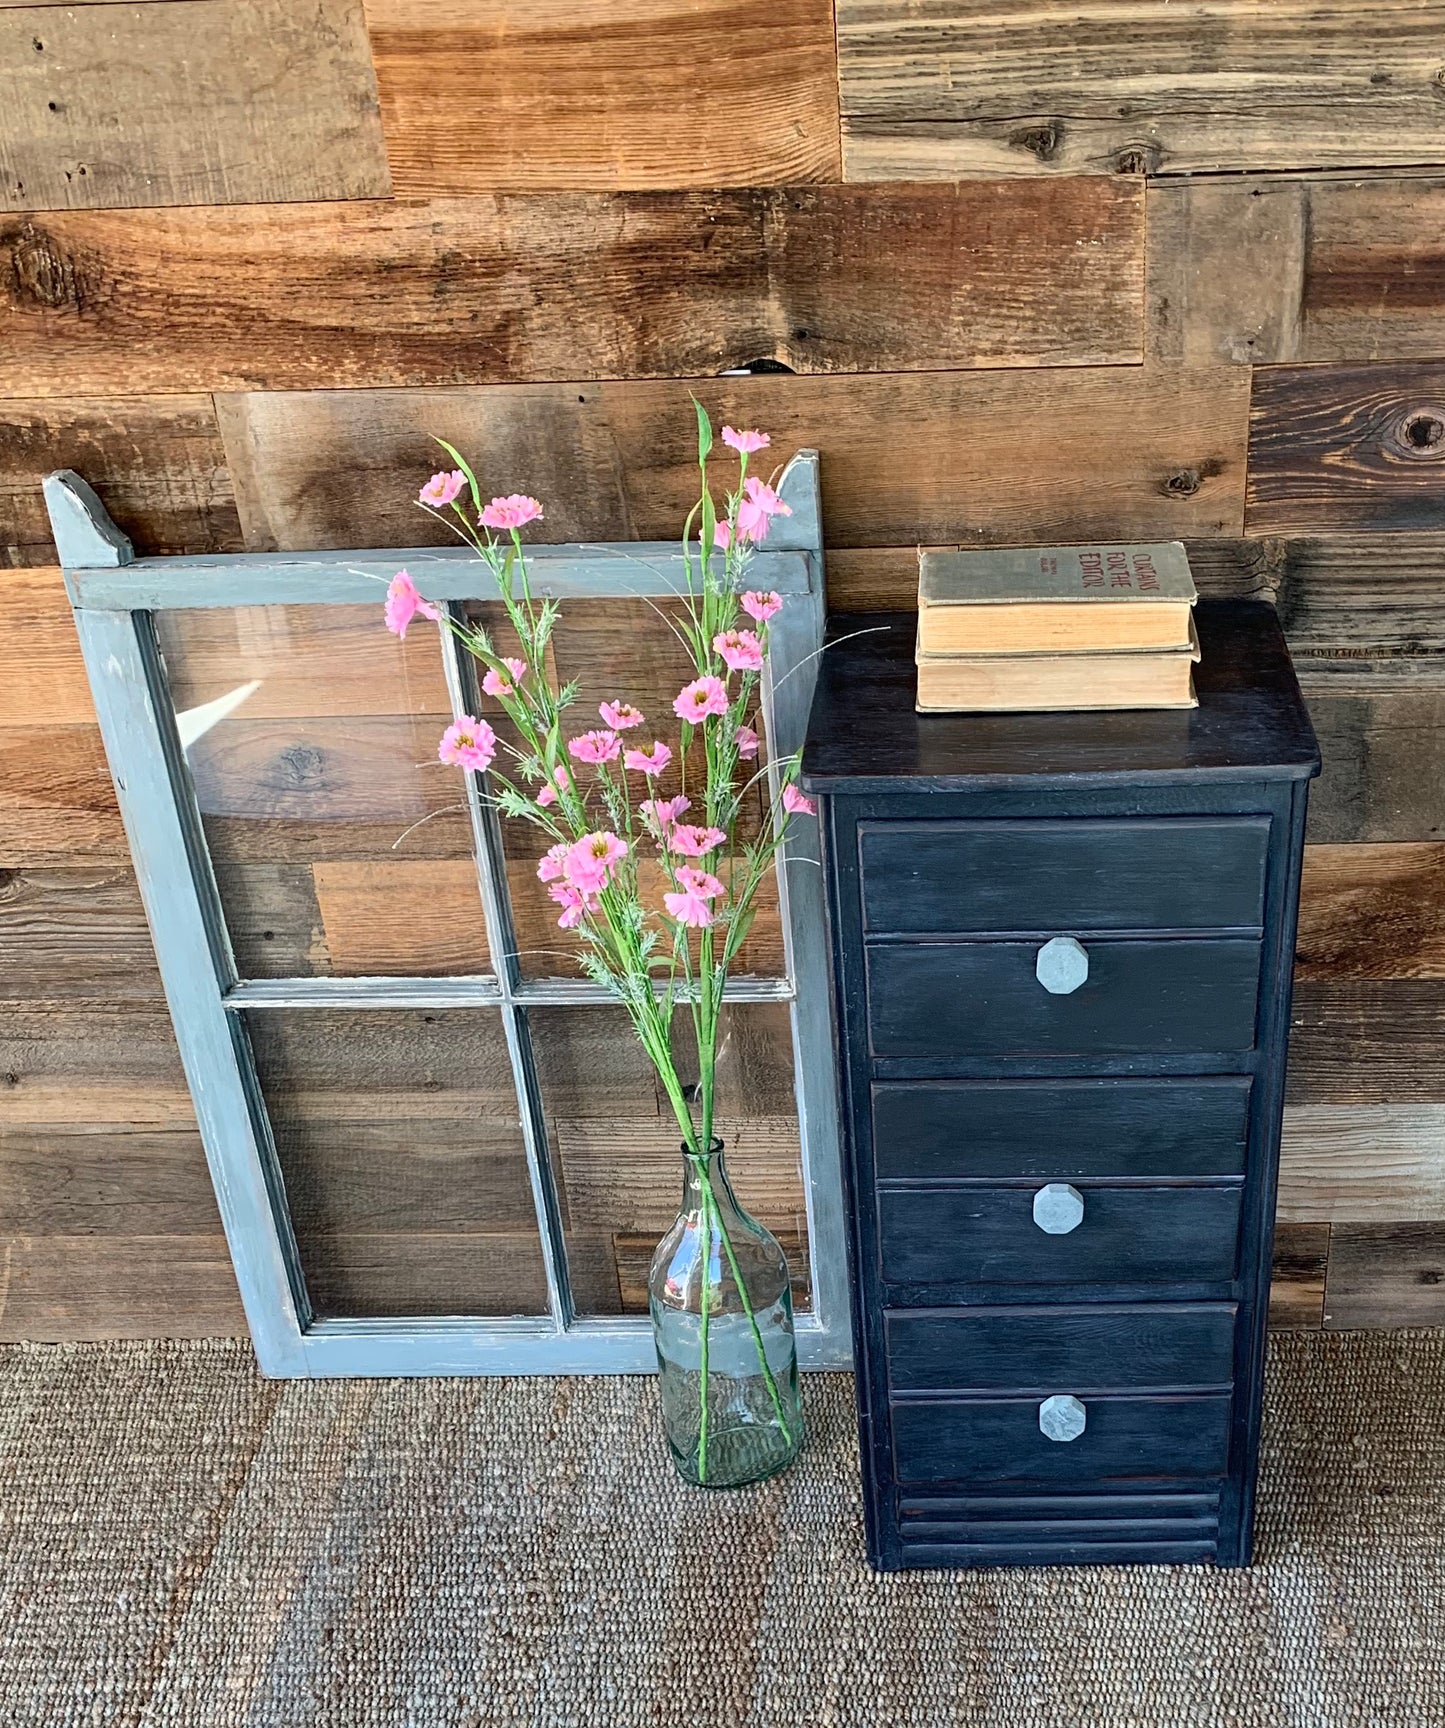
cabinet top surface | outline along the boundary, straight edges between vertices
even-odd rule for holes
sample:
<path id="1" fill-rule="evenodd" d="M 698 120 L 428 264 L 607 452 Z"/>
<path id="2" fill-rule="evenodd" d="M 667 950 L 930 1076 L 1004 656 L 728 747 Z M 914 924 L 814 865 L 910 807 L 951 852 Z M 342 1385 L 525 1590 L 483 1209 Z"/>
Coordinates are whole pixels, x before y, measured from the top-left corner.
<path id="1" fill-rule="evenodd" d="M 1244 779 L 1308 778 L 1319 771 L 1319 749 L 1274 609 L 1258 601 L 1200 601 L 1195 612 L 1202 656 L 1194 672 L 1198 704 L 1195 709 L 922 715 L 915 712 L 914 613 L 841 614 L 830 617 L 802 762 L 803 784 L 824 793 L 943 790 L 1042 782 L 1083 785 L 1146 777 L 1189 782 L 1221 775 Z"/>

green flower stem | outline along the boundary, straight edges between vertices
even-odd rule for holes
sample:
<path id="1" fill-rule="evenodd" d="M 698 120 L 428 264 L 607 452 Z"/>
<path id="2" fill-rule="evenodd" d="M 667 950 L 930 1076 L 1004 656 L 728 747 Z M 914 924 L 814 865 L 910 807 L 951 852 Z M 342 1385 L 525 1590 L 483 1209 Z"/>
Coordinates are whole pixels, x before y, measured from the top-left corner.
<path id="1" fill-rule="evenodd" d="M 711 1313 L 712 1251 L 710 1190 L 704 1185 L 702 1208 L 703 1236 L 703 1253 L 700 1300 L 701 1337 L 700 1350 L 700 1410 L 698 1472 L 700 1484 L 707 1481 L 709 1406 L 709 1358 Z"/>

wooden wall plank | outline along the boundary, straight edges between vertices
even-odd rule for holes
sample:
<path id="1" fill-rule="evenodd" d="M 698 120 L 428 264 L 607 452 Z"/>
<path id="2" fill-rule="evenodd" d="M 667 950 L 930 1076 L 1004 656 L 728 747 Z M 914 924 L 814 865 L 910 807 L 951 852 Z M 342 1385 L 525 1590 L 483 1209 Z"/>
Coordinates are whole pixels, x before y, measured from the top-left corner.
<path id="1" fill-rule="evenodd" d="M 839 174 L 838 110 L 830 0 L 776 0 L 764 11 L 741 10 L 724 0 L 589 0 L 585 8 L 550 0 L 365 0 L 394 184 L 398 195 L 477 192 L 503 187 L 545 190 L 748 185 L 835 180 Z"/>
<path id="2" fill-rule="evenodd" d="M 0 207 L 17 210 L 171 205 L 386 196 L 390 190 L 376 90 L 359 0 L 191 0 L 184 5 L 150 0 L 140 4 L 0 9 L 0 111 L 7 117 L 0 138 Z"/>
<path id="3" fill-rule="evenodd" d="M 1386 844 L 1311 845 L 1305 849 L 1295 976 L 1297 981 L 1368 979 L 1445 979 L 1445 842 Z"/>
<path id="4" fill-rule="evenodd" d="M 252 549 L 415 543 L 419 532 L 413 494 L 428 468 L 431 434 L 445 437 L 466 452 L 487 487 L 529 490 L 546 504 L 548 539 L 672 538 L 691 504 L 696 468 L 690 388 L 717 419 L 768 429 L 779 457 L 807 444 L 821 448 L 825 525 L 831 544 L 862 547 L 1128 535 L 1136 538 L 1240 534 L 1246 373 L 1238 369 L 1168 375 L 1134 367 L 1051 371 L 1046 384 L 1028 372 L 966 372 L 822 378 L 749 377 L 698 384 L 667 382 L 492 387 L 438 391 L 342 391 L 222 396 L 217 405 Z"/>
<path id="5" fill-rule="evenodd" d="M 128 862 L 130 855 L 97 726 L 7 726 L 0 729 L 0 867 L 17 868 L 55 864 L 63 867 L 77 859 Z"/>
<path id="6" fill-rule="evenodd" d="M 216 1235 L 221 1227 L 199 1134 L 193 1129 L 161 1130 L 130 1128 L 117 1124 L 91 1124 L 37 1129 L 9 1126 L 0 1137 L 0 1237 L 58 1235 L 175 1236 Z"/>
<path id="7" fill-rule="evenodd" d="M 881 188 L 824 187 L 703 192 L 526 195 L 140 212 L 61 212 L 0 230 L 0 282 L 11 267 L 9 390 L 38 396 L 205 389 L 288 389 L 711 375 L 768 358 L 803 373 L 1128 362 L 1141 358 L 1143 198 L 1133 184 L 1088 177 L 1019 190 L 994 181 Z"/>
<path id="8" fill-rule="evenodd" d="M 1286 1109 L 1281 1161 L 1278 1216 L 1284 1222 L 1387 1222 L 1405 1219 L 1427 1220 L 1445 1218 L 1445 1163 L 1438 1152 L 1445 1132 L 1445 1104 L 1293 1104 Z"/>
<path id="9" fill-rule="evenodd" d="M 1332 1226 L 1326 1223 L 1288 1223 L 1277 1226 L 1270 1288 L 1268 1325 L 1275 1330 L 1319 1329 L 1323 1322 Z"/>
<path id="10" fill-rule="evenodd" d="M 1385 682 L 1390 662 L 1375 662 L 1372 682 L 1370 663 L 1359 663 L 1363 677 L 1325 675 L 1309 660 L 1295 664 L 1321 746 L 1323 771 L 1311 790 L 1307 836 L 1314 842 L 1430 842 L 1445 833 L 1445 690 L 1438 686 L 1439 672 L 1430 664 L 1423 668 L 1433 679 L 1417 688 Z"/>
<path id="11" fill-rule="evenodd" d="M 245 1321 L 224 1235 L 218 1231 L 208 1234 L 17 1236 L 0 1239 L 0 1342 L 116 1338 L 187 1338 L 244 1336 Z"/>
<path id="12" fill-rule="evenodd" d="M 1324 1324 L 1331 1329 L 1370 1327 L 1436 1327 L 1445 1325 L 1445 1222 L 1407 1222 L 1339 1225 L 1334 1229 L 1325 1301 Z"/>
<path id="13" fill-rule="evenodd" d="M 1292 1015 L 1287 1098 L 1300 1103 L 1377 1104 L 1445 1101 L 1445 985 L 1434 979 L 1401 978 L 1323 979 L 1304 977 L 1296 985 Z"/>
<path id="14" fill-rule="evenodd" d="M 981 0 L 837 0 L 838 39 L 845 177 L 855 180 L 987 172 L 1013 175 L 1121 171 L 1162 173 L 1436 164 L 1445 156 L 1445 123 L 1434 78 L 1440 64 L 1439 17 L 1430 0 L 1207 0 L 1185 8 L 1163 0 L 1105 0 L 1066 11 L 1049 0 L 1017 0 L 1005 10 Z"/>
<path id="15" fill-rule="evenodd" d="M 439 976 L 493 971 L 475 864 L 472 859 L 320 861 L 311 868 L 332 972 L 339 975 Z"/>
<path id="16" fill-rule="evenodd" d="M 163 996 L 147 923 L 132 869 L 119 865 L 94 867 L 73 864 L 63 868 L 16 869 L 0 867 L 0 1002 L 162 1002 Z"/>
<path id="17" fill-rule="evenodd" d="M 112 516 L 142 554 L 233 552 L 243 549 L 235 505 L 209 395 L 162 395 L 110 399 L 0 400 L 0 563 L 24 566 L 55 564 L 56 556 L 40 485 L 43 475 L 56 468 L 73 467 L 95 487 Z M 0 306 L 5 306 L 5 270 L 0 262 Z M 3 385 L 13 389 L 15 379 L 6 365 Z M 113 340 L 123 343 L 130 339 L 123 329 Z M 12 248 L 7 261 L 14 268 L 18 256 Z M 13 317 L 6 320 L 10 332 L 17 326 Z"/>
<path id="18" fill-rule="evenodd" d="M 1358 530 L 1438 530 L 1445 527 L 1445 361 L 1346 367 L 1266 367 L 1255 372 L 1251 411 L 1247 529 L 1252 534 L 1322 533 Z"/>
<path id="19" fill-rule="evenodd" d="M 4 677 L 0 679 L 0 726 L 30 724 L 95 725 L 95 714 L 71 610 L 58 568 L 0 571 L 0 637 L 5 643 Z"/>
<path id="20" fill-rule="evenodd" d="M 1278 609 L 1295 656 L 1342 655 L 1445 656 L 1445 533 L 1355 533 L 1291 538 L 1267 543 L 1275 552 Z"/>

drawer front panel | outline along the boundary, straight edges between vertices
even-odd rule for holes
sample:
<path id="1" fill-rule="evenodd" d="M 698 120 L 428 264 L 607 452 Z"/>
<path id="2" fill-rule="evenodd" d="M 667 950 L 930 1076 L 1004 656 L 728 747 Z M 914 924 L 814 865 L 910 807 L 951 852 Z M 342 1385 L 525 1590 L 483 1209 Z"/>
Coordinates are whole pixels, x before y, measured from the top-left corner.
<path id="1" fill-rule="evenodd" d="M 944 1311 L 886 1311 L 885 1330 L 890 1382 L 894 1392 L 931 1390 L 1037 1392 L 1042 1396 L 1152 1387 L 1191 1388 L 1228 1385 L 1232 1378 L 1236 1308 L 1231 1302 L 1017 1308 L 985 1307 Z"/>
<path id="2" fill-rule="evenodd" d="M 1251 1082 L 1246 1076 L 1208 1079 L 878 1083 L 872 1089 L 875 1173 L 879 1179 L 1035 1176 L 1048 1181 L 1080 1176 L 1224 1176 L 1241 1174 L 1245 1167 Z"/>
<path id="3" fill-rule="evenodd" d="M 1079 1437 L 1067 1442 L 1050 1440 L 1039 1427 L 1037 1398 L 1018 1398 L 896 1403 L 890 1408 L 896 1479 L 901 1485 L 1022 1482 L 1070 1486 L 1149 1479 L 1190 1480 L 1224 1476 L 1228 1467 L 1231 1401 L 1229 1394 L 1150 1398 L 1124 1397 L 1085 1399 L 1086 1425 Z"/>
<path id="4" fill-rule="evenodd" d="M 870 1049 L 879 1058 L 956 1058 L 965 1054 L 998 1057 L 1245 1052 L 1254 1045 L 1261 951 L 1259 941 L 1244 939 L 1115 940 L 1087 943 L 1088 978 L 1069 994 L 1051 994 L 1036 977 L 1038 944 L 1018 942 L 871 944 L 868 951 Z"/>
<path id="5" fill-rule="evenodd" d="M 1262 816 L 1234 818 L 1139 818 L 1111 820 L 864 823 L 859 832 L 864 918 L 869 932 L 976 932 L 1191 928 L 1255 928 L 1262 923 L 1270 818 Z"/>
<path id="6" fill-rule="evenodd" d="M 1066 1234 L 1048 1234 L 1033 1220 L 1033 1188 L 887 1189 L 878 1194 L 879 1247 L 884 1282 L 925 1285 L 1049 1286 L 1159 1284 L 1229 1284 L 1235 1275 L 1241 1200 L 1241 1188 L 1082 1188 L 1083 1220 Z"/>

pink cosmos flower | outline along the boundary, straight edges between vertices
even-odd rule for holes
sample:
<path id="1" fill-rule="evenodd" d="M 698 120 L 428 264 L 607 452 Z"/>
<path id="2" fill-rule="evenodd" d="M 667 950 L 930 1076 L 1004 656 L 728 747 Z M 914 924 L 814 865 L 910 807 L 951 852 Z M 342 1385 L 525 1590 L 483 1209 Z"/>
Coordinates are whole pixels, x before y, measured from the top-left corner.
<path id="1" fill-rule="evenodd" d="M 770 436 L 756 430 L 738 431 L 728 426 L 724 426 L 721 436 L 724 444 L 740 453 L 750 454 L 766 448 L 770 445 Z"/>
<path id="2" fill-rule="evenodd" d="M 551 847 L 538 865 L 537 872 L 538 879 L 545 883 L 556 881 L 563 876 L 566 857 L 570 850 L 570 842 L 562 841 Z"/>
<path id="3" fill-rule="evenodd" d="M 572 781 L 566 768 L 559 765 L 554 772 L 554 784 L 544 785 L 535 795 L 537 804 L 545 809 L 556 803 L 559 790 L 567 791 L 572 789 Z"/>
<path id="4" fill-rule="evenodd" d="M 744 725 L 738 727 L 735 734 L 735 742 L 739 758 L 743 760 L 753 760 L 758 754 L 760 743 L 759 736 L 753 728 Z"/>
<path id="5" fill-rule="evenodd" d="M 564 867 L 565 880 L 585 894 L 597 894 L 614 875 L 617 863 L 628 854 L 627 843 L 611 831 L 596 831 L 575 842 L 568 850 Z"/>
<path id="6" fill-rule="evenodd" d="M 677 854 L 692 857 L 701 857 L 713 851 L 722 844 L 726 837 L 723 831 L 713 827 L 673 824 L 667 832 L 666 843 L 669 850 Z"/>
<path id="7" fill-rule="evenodd" d="M 506 656 L 501 658 L 511 675 L 510 680 L 494 669 L 488 669 L 482 681 L 482 689 L 486 694 L 499 698 L 512 694 L 516 684 L 526 672 L 526 664 L 521 658 Z"/>
<path id="8" fill-rule="evenodd" d="M 599 713 L 605 724 L 613 730 L 619 732 L 632 729 L 644 723 L 644 715 L 632 705 L 624 702 L 603 702 L 599 707 Z"/>
<path id="9" fill-rule="evenodd" d="M 543 508 L 539 502 L 527 495 L 512 494 L 493 498 L 482 510 L 479 517 L 480 524 L 488 528 L 508 530 L 518 528 L 543 517 Z"/>
<path id="10" fill-rule="evenodd" d="M 692 866 L 680 866 L 675 873 L 679 883 L 685 890 L 704 899 L 715 899 L 725 892 L 723 884 L 716 876 Z"/>
<path id="11" fill-rule="evenodd" d="M 664 905 L 668 913 L 681 924 L 694 928 L 705 928 L 713 923 L 713 912 L 705 899 L 698 895 L 687 891 L 677 892 L 668 891 L 663 894 Z"/>
<path id="12" fill-rule="evenodd" d="M 659 833 L 665 836 L 673 823 L 692 806 L 690 800 L 680 794 L 668 800 L 645 800 L 639 805 L 640 813 L 653 824 Z"/>
<path id="13" fill-rule="evenodd" d="M 801 815 L 815 815 L 815 804 L 795 784 L 791 783 L 783 788 L 782 803 L 784 810 L 790 814 Z"/>
<path id="14" fill-rule="evenodd" d="M 485 771 L 495 756 L 497 743 L 493 730 L 486 722 L 464 716 L 445 731 L 438 747 L 438 758 L 443 762 L 477 772 Z"/>
<path id="15" fill-rule="evenodd" d="M 732 671 L 760 671 L 763 664 L 761 645 L 755 633 L 748 630 L 731 629 L 714 636 L 712 646 Z"/>
<path id="16" fill-rule="evenodd" d="M 436 622 L 440 617 L 439 609 L 422 598 L 408 572 L 404 569 L 397 573 L 388 586 L 384 608 L 385 625 L 388 630 L 404 639 L 408 625 L 419 614 Z"/>
<path id="17" fill-rule="evenodd" d="M 450 504 L 461 492 L 466 484 L 463 472 L 459 470 L 435 473 L 419 493 L 419 503 L 438 509 Z"/>
<path id="18" fill-rule="evenodd" d="M 720 715 L 727 712 L 728 698 L 722 681 L 714 675 L 707 675 L 696 680 L 683 689 L 673 703 L 673 710 L 681 720 L 700 725 L 709 715 Z"/>
<path id="19" fill-rule="evenodd" d="M 716 522 L 714 536 L 714 544 L 719 550 L 727 551 L 731 545 L 732 537 L 730 524 L 725 518 Z"/>
<path id="20" fill-rule="evenodd" d="M 549 890 L 549 897 L 563 908 L 558 924 L 560 928 L 569 929 L 577 927 L 585 916 L 596 909 L 597 902 L 595 897 L 565 883 L 556 883 Z"/>
<path id="21" fill-rule="evenodd" d="M 621 742 L 616 733 L 609 730 L 595 729 L 568 742 L 568 750 L 574 759 L 580 762 L 596 765 L 613 760 L 620 754 Z"/>
<path id="22" fill-rule="evenodd" d="M 672 758 L 672 750 L 662 741 L 655 741 L 649 750 L 630 749 L 625 752 L 624 761 L 627 770 L 653 776 L 661 773 L 668 765 Z"/>
<path id="23" fill-rule="evenodd" d="M 740 597 L 740 604 L 743 610 L 758 623 L 764 623 L 781 609 L 783 602 L 779 594 L 772 591 L 746 591 Z"/>
<path id="24" fill-rule="evenodd" d="M 791 507 L 784 503 L 773 488 L 755 476 L 749 476 L 744 485 L 744 496 L 738 505 L 737 514 L 738 533 L 742 538 L 760 542 L 767 534 L 771 518 L 776 515 L 792 515 Z"/>

